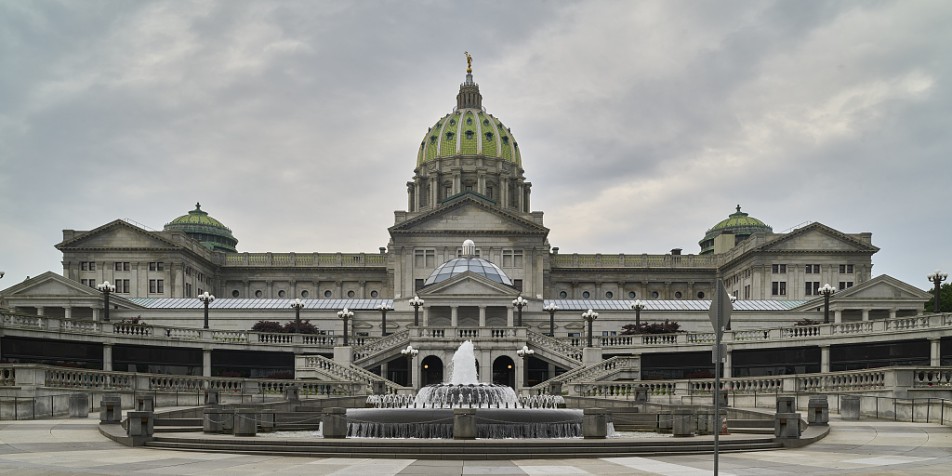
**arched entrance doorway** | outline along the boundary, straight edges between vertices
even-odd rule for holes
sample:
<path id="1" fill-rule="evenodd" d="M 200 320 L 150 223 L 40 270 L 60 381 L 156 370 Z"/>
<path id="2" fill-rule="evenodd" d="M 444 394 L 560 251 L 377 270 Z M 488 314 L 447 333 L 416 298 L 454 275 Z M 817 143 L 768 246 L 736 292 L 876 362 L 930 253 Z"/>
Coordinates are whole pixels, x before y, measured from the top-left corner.
<path id="1" fill-rule="evenodd" d="M 506 385 L 515 389 L 516 388 L 515 371 L 515 366 L 513 360 L 507 356 L 500 356 L 493 362 L 492 383 L 499 385 Z"/>
<path id="2" fill-rule="evenodd" d="M 443 383 L 444 373 L 444 366 L 442 361 L 440 358 L 431 355 L 424 358 L 421 363 L 421 386 Z"/>

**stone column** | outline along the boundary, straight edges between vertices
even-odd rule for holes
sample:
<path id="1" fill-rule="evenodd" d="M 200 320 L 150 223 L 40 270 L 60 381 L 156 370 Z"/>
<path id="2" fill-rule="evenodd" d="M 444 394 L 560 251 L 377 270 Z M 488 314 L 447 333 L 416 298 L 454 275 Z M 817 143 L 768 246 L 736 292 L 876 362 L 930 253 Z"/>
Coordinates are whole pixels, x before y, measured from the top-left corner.
<path id="1" fill-rule="evenodd" d="M 72 315 L 72 307 L 70 306 L 66 306 L 64 309 L 64 319 L 71 319 Z"/>
<path id="2" fill-rule="evenodd" d="M 525 373 L 526 369 L 526 359 L 516 356 L 513 358 L 515 365 L 515 383 L 516 387 L 514 390 L 518 396 L 520 390 L 526 387 L 526 377 Z"/>
<path id="3" fill-rule="evenodd" d="M 840 310 L 833 310 L 834 316 L 834 323 L 838 324 L 842 323 L 842 311 Z"/>
<path id="4" fill-rule="evenodd" d="M 865 308 L 863 309 L 862 310 L 862 321 L 869 321 L 869 315 L 870 309 L 866 308 Z"/>
<path id="5" fill-rule="evenodd" d="M 212 369 L 212 357 L 210 349 L 203 349 L 203 364 L 202 377 L 211 377 Z"/>
<path id="6" fill-rule="evenodd" d="M 421 324 L 424 328 L 429 327 L 429 308 L 424 306 L 425 307 L 421 307 L 422 314 L 421 315 Z"/>
<path id="7" fill-rule="evenodd" d="M 456 328 L 458 327 L 458 306 L 453 305 L 455 306 L 451 306 L 451 327 Z"/>
<path id="8" fill-rule="evenodd" d="M 723 378 L 732 378 L 732 351 L 729 347 L 725 353 L 725 357 L 722 368 Z"/>
<path id="9" fill-rule="evenodd" d="M 485 328 L 486 326 L 486 307 L 485 305 L 481 305 L 480 307 L 479 305 L 479 327 L 481 328 Z"/>
<path id="10" fill-rule="evenodd" d="M 821 355 L 821 365 L 820 372 L 825 373 L 830 372 L 830 347 L 827 343 L 827 345 L 820 345 Z"/>
<path id="11" fill-rule="evenodd" d="M 930 366 L 935 367 L 941 366 L 941 340 L 937 337 L 935 338 L 929 338 L 930 346 Z"/>
<path id="12" fill-rule="evenodd" d="M 112 344 L 103 344 L 103 371 L 112 371 L 113 369 L 112 348 Z"/>
<path id="13" fill-rule="evenodd" d="M 513 327 L 514 325 L 514 312 L 512 307 L 507 307 L 507 326 L 509 327 Z"/>
<path id="14" fill-rule="evenodd" d="M 37 316 L 45 316 L 45 307 L 41 306 L 36 306 L 36 310 Z"/>
<path id="15" fill-rule="evenodd" d="M 897 316 L 897 309 L 895 308 L 890 308 L 889 311 L 889 318 L 892 319 L 896 318 Z"/>
<path id="16" fill-rule="evenodd" d="M 100 309 L 96 307 L 92 308 L 92 320 L 95 321 L 99 321 L 100 319 Z"/>

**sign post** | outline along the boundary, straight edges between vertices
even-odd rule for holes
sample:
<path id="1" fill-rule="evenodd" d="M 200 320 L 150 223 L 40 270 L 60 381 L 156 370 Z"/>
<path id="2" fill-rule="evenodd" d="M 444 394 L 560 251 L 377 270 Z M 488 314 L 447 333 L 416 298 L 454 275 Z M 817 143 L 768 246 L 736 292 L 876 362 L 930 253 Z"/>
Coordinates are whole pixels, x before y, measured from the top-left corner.
<path id="1" fill-rule="evenodd" d="M 720 422 L 721 384 L 720 379 L 722 362 L 725 356 L 725 350 L 722 346 L 723 331 L 729 325 L 732 308 L 731 297 L 727 292 L 722 280 L 718 279 L 716 283 L 716 288 L 709 311 L 709 315 L 715 334 L 715 344 L 712 350 L 712 354 L 715 367 L 714 400 L 714 415 L 715 420 L 714 431 L 714 476 L 718 475 Z"/>

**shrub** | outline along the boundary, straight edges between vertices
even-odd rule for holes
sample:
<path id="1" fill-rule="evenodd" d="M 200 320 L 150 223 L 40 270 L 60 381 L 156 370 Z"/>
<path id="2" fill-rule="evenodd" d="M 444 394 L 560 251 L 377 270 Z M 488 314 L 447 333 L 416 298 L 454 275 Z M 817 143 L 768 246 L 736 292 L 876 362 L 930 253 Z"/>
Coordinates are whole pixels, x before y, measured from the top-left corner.
<path id="1" fill-rule="evenodd" d="M 253 325 L 251 329 L 253 331 L 267 333 L 281 333 L 286 332 L 280 323 L 275 321 L 259 321 Z"/>
<path id="2" fill-rule="evenodd" d="M 666 320 L 664 322 L 640 323 L 640 326 L 635 324 L 628 324 L 622 327 L 622 335 L 653 334 L 663 334 L 683 332 L 680 328 L 679 322 Z"/>
<path id="3" fill-rule="evenodd" d="M 281 331 L 287 333 L 310 334 L 317 334 L 318 330 L 316 326 L 310 323 L 309 320 L 303 320 L 299 323 L 295 323 L 295 321 L 291 321 L 284 325 Z"/>
<path id="4" fill-rule="evenodd" d="M 804 318 L 794 323 L 795 326 L 809 326 L 816 325 L 820 324 L 820 321 L 818 321 L 812 320 L 808 318 Z"/>

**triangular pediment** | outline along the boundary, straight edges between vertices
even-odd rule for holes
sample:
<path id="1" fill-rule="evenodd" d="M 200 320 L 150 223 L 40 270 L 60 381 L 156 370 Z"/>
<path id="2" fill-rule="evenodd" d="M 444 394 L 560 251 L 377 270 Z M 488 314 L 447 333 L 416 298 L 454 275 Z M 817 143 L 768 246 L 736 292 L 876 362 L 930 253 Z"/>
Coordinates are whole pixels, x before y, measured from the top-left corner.
<path id="1" fill-rule="evenodd" d="M 857 303 L 891 302 L 898 303 L 917 303 L 919 307 L 931 298 L 931 294 L 899 280 L 887 275 L 880 275 L 865 282 L 844 290 L 837 290 L 831 297 L 831 306 L 835 308 Z M 798 307 L 798 310 L 814 309 L 823 304 L 824 298 L 818 297 Z"/>
<path id="2" fill-rule="evenodd" d="M 163 237 L 156 232 L 151 232 L 138 227 L 123 220 L 116 220 L 107 224 L 64 241 L 55 246 L 60 250 L 73 249 L 140 249 L 144 248 L 153 249 L 159 248 L 166 249 L 178 247 L 174 242 Z"/>
<path id="3" fill-rule="evenodd" d="M 51 296 L 64 297 L 97 297 L 101 295 L 97 290 L 68 279 L 62 276 L 52 272 L 46 272 L 38 276 L 26 280 L 4 291 L 4 296 L 8 298 L 51 297 Z"/>
<path id="4" fill-rule="evenodd" d="M 818 223 L 813 223 L 804 227 L 783 235 L 762 245 L 761 251 L 782 251 L 795 252 L 802 251 L 847 252 L 877 252 L 878 248 L 868 243 Z"/>
<path id="5" fill-rule="evenodd" d="M 391 234 L 412 234 L 455 233 L 471 235 L 475 232 L 486 234 L 539 234 L 546 236 L 549 230 L 545 227 L 519 215 L 496 207 L 470 196 L 466 195 L 433 210 L 397 224 L 390 228 Z"/>
<path id="6" fill-rule="evenodd" d="M 419 295 L 424 296 L 436 297 L 441 296 L 494 296 L 515 297 L 522 293 L 521 292 L 509 286 L 493 281 L 475 273 L 470 272 L 466 272 L 420 290 Z"/>

